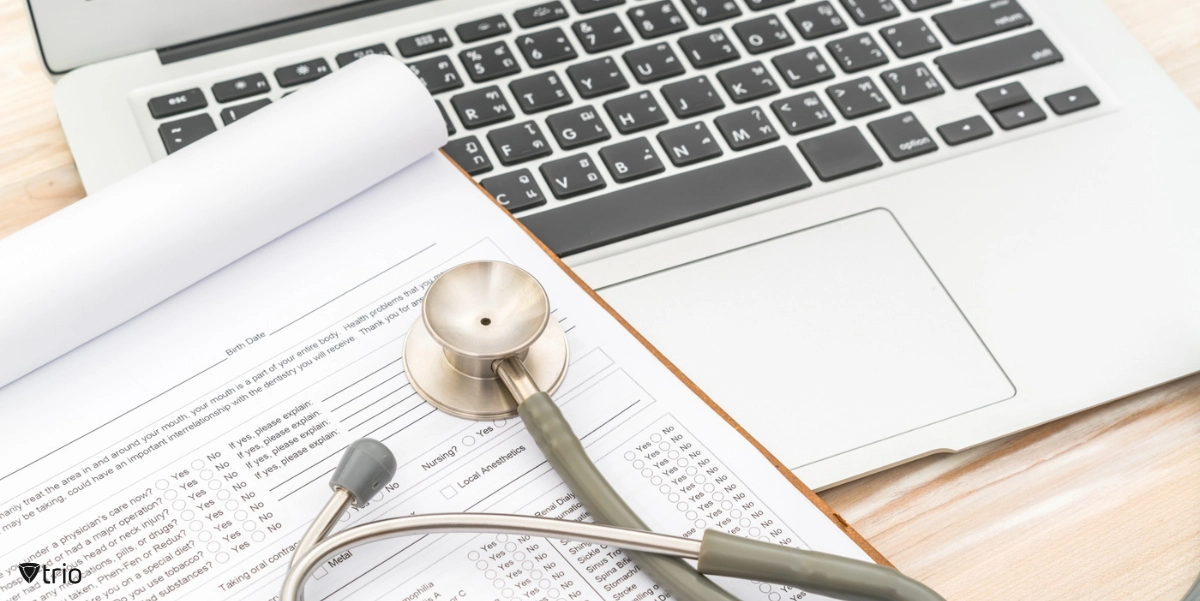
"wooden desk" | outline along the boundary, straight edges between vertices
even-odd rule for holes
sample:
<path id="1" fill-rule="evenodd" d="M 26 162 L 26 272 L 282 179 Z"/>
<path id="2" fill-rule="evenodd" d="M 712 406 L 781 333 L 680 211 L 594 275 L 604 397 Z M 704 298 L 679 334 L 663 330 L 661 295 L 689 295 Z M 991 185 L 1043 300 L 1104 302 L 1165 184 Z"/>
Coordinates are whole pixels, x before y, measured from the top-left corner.
<path id="1" fill-rule="evenodd" d="M 956 455 L 931 457 L 824 492 L 822 496 L 902 570 L 932 586 L 950 600 L 997 600 L 1078 601 L 1096 599 L 1179 600 L 1200 568 L 1200 376 L 1195 376 Z M 0 203 L 0 238 L 84 196 L 53 107 L 51 82 L 42 72 L 21 0 L 0 0 Z M 1192 99 L 1200 105 L 1200 13 L 1194 0 L 1108 0 L 1111 6 Z"/>

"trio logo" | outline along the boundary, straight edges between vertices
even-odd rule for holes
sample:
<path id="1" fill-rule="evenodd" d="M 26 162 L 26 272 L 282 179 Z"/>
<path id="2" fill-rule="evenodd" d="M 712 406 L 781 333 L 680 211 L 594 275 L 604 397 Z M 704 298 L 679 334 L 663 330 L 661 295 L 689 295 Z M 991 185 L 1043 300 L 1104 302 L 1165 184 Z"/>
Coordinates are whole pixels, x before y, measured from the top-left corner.
<path id="1" fill-rule="evenodd" d="M 17 565 L 22 576 L 27 583 L 32 583 L 40 572 L 42 576 L 42 582 L 46 584 L 58 584 L 62 583 L 77 584 L 82 581 L 82 572 L 77 568 L 68 568 L 64 563 L 62 568 L 49 568 L 41 564 L 25 562 Z"/>

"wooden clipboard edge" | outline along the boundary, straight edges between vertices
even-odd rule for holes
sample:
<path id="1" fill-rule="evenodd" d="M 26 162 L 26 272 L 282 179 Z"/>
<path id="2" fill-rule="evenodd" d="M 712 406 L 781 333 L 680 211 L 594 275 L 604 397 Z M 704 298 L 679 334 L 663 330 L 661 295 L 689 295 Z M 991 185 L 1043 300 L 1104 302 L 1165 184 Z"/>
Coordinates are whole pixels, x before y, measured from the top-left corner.
<path id="1" fill-rule="evenodd" d="M 796 488 L 877 563 L 890 567 L 895 567 L 869 542 L 749 433 L 634 328 L 552 251 L 476 181 L 444 151 L 439 152 L 483 193 L 498 208 L 536 243 L 569 277 L 620 324 L 673 374 L 715 412 L 747 440 Z"/>

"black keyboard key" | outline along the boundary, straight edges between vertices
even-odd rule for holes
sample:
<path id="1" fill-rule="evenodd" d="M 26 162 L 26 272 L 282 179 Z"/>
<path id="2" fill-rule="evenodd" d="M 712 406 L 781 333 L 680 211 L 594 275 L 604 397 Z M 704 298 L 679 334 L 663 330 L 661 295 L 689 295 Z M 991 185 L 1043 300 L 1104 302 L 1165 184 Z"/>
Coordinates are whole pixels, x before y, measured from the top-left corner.
<path id="1" fill-rule="evenodd" d="M 679 38 L 678 42 L 684 54 L 697 69 L 736 60 L 740 55 L 723 31 L 716 29 L 709 31 L 686 36 Z"/>
<path id="2" fill-rule="evenodd" d="M 778 147 L 753 154 L 743 155 L 682 173 L 619 189 L 612 192 L 526 217 L 522 221 L 543 243 L 560 256 L 567 256 L 808 187 L 811 182 L 788 148 Z"/>
<path id="3" fill-rule="evenodd" d="M 758 11 L 793 2 L 795 0 L 745 0 L 750 9 L 753 10 Z"/>
<path id="4" fill-rule="evenodd" d="M 510 83 L 510 90 L 524 112 L 529 114 L 551 109 L 569 104 L 572 100 L 563 83 L 557 74 L 551 71 L 515 80 Z"/>
<path id="5" fill-rule="evenodd" d="M 412 57 L 444 49 L 451 47 L 453 43 L 448 33 L 443 28 L 432 31 L 399 39 L 396 43 L 398 50 L 403 57 Z"/>
<path id="6" fill-rule="evenodd" d="M 280 86 L 286 88 L 317 80 L 329 74 L 331 70 L 326 60 L 322 58 L 316 59 L 276 69 L 274 75 Z"/>
<path id="7" fill-rule="evenodd" d="M 536 68 L 554 64 L 576 58 L 576 51 L 561 28 L 554 28 L 516 37 L 516 44 L 531 67 Z"/>
<path id="8" fill-rule="evenodd" d="M 894 115 L 869 123 L 868 127 L 887 155 L 894 161 L 901 161 L 936 151 L 938 147 L 936 143 L 912 112 L 907 112 Z"/>
<path id="9" fill-rule="evenodd" d="M 585 153 L 575 155 L 543 163 L 540 168 L 541 173 L 549 184 L 555 197 L 561 200 L 602 189 L 607 185 L 601 174 L 598 165 Z"/>
<path id="10" fill-rule="evenodd" d="M 529 169 L 521 169 L 481 180 L 480 185 L 511 213 L 514 213 L 546 204 L 546 199 Z"/>
<path id="11" fill-rule="evenodd" d="M 754 107 L 717 117 L 715 123 L 729 145 L 733 150 L 740 151 L 778 140 L 780 136 L 768 119 L 762 108 Z"/>
<path id="12" fill-rule="evenodd" d="M 794 135 L 805 133 L 833 125 L 836 121 L 817 94 L 813 92 L 807 92 L 796 96 L 775 101 L 771 103 L 771 108 L 788 133 Z"/>
<path id="13" fill-rule="evenodd" d="M 209 115 L 204 113 L 160 125 L 158 131 L 167 153 L 171 154 L 204 137 L 216 131 L 216 127 Z"/>
<path id="14" fill-rule="evenodd" d="M 629 83 L 612 58 L 605 57 L 573 65 L 567 68 L 567 73 L 573 82 L 581 97 L 587 99 L 629 88 Z"/>
<path id="15" fill-rule="evenodd" d="M 620 183 L 624 183 L 662 172 L 666 168 L 646 138 L 638 138 L 609 146 L 600 150 L 600 155 L 614 180 Z"/>
<path id="16" fill-rule="evenodd" d="M 576 22 L 572 27 L 585 50 L 589 53 L 595 53 L 634 43 L 632 38 L 617 15 L 611 13 Z"/>
<path id="17" fill-rule="evenodd" d="M 952 0 L 903 0 L 908 9 L 914 11 L 919 11 L 944 5 L 950 3 Z"/>
<path id="18" fill-rule="evenodd" d="M 737 103 L 746 102 L 774 94 L 779 92 L 779 87 L 765 67 L 762 62 L 757 61 L 723 70 L 717 73 L 717 77 L 732 100 Z"/>
<path id="19" fill-rule="evenodd" d="M 675 166 L 684 166 L 721 156 L 723 152 L 706 125 L 702 122 L 695 123 L 660 132 L 656 137 Z"/>
<path id="20" fill-rule="evenodd" d="M 671 0 L 658 0 L 660 1 L 639 4 L 627 12 L 628 17 L 643 39 L 652 39 L 687 29 L 687 24 L 677 10 Z"/>
<path id="21" fill-rule="evenodd" d="M 678 118 L 686 118 L 724 108 L 724 104 L 707 78 L 703 76 L 696 77 L 665 85 L 661 90 L 665 99 Z"/>
<path id="22" fill-rule="evenodd" d="M 1006 130 L 1014 129 L 1042 121 L 1047 118 L 1046 114 L 1036 103 L 1031 101 L 996 111 L 991 114 L 1000 127 Z"/>
<path id="23" fill-rule="evenodd" d="M 585 106 L 572 109 L 549 116 L 546 120 L 547 124 L 555 138 L 563 149 L 569 150 L 609 139 L 611 135 L 600 118 L 596 109 L 590 106 Z"/>
<path id="24" fill-rule="evenodd" d="M 659 43 L 654 45 L 625 52 L 623 57 L 627 65 L 639 83 L 649 83 L 676 76 L 685 73 L 685 68 L 677 57 L 672 47 L 666 43 Z"/>
<path id="25" fill-rule="evenodd" d="M 454 135 L 457 131 L 446 111 L 443 104 L 439 100 L 435 100 L 435 103 L 444 121 L 448 135 Z"/>
<path id="26" fill-rule="evenodd" d="M 822 1 L 804 5 L 790 10 L 786 13 L 804 39 L 811 40 L 847 30 L 848 26 L 830 2 Z"/>
<path id="27" fill-rule="evenodd" d="M 857 127 L 850 127 L 803 140 L 798 145 L 801 152 L 813 168 L 819 178 L 823 181 L 830 181 L 849 176 L 882 166 L 882 162 Z"/>
<path id="28" fill-rule="evenodd" d="M 518 10 L 514 12 L 514 18 L 519 25 L 524 28 L 529 28 L 564 19 L 568 17 L 568 10 L 558 1 L 553 1 Z"/>
<path id="29" fill-rule="evenodd" d="M 733 26 L 733 30 L 747 50 L 753 54 L 764 52 L 792 45 L 794 41 L 778 16 L 768 15 L 739 23 Z"/>
<path id="30" fill-rule="evenodd" d="M 250 102 L 225 108 L 220 112 L 220 116 L 224 125 L 229 125 L 238 120 L 270 104 L 271 100 L 267 98 L 263 98 Z"/>
<path id="31" fill-rule="evenodd" d="M 793 89 L 834 78 L 835 73 L 816 48 L 810 47 L 804 49 L 779 55 L 772 59 L 773 64 L 783 77 L 786 84 Z"/>
<path id="32" fill-rule="evenodd" d="M 163 118 L 207 107 L 207 100 L 199 87 L 188 90 L 154 98 L 148 102 L 149 111 L 154 118 Z"/>
<path id="33" fill-rule="evenodd" d="M 410 63 L 408 67 L 419 79 L 431 94 L 436 94 L 442 92 L 460 88 L 464 85 L 451 59 L 445 55 L 438 56 Z"/>
<path id="34" fill-rule="evenodd" d="M 871 79 L 867 77 L 832 85 L 825 90 L 845 119 L 851 119 L 880 112 L 890 108 L 890 104 L 879 90 L 875 86 Z"/>
<path id="35" fill-rule="evenodd" d="M 734 0 L 682 0 L 684 5 L 698 24 L 704 25 L 732 18 L 740 15 L 741 11 L 737 4 Z"/>
<path id="36" fill-rule="evenodd" d="M 907 58 L 937 50 L 942 47 L 936 36 L 929 29 L 921 18 L 884 27 L 880 32 L 881 36 L 899 58 Z"/>
<path id="37" fill-rule="evenodd" d="M 1099 105 L 1101 100 L 1086 86 L 1077 88 L 1045 97 L 1045 101 L 1057 115 L 1064 115 Z"/>
<path id="38" fill-rule="evenodd" d="M 637 93 L 609 100 L 604 106 L 614 124 L 619 132 L 623 134 L 630 134 L 667 123 L 668 117 L 658 104 L 651 92 L 643 91 Z"/>
<path id="39" fill-rule="evenodd" d="M 380 55 L 391 56 L 391 53 L 383 43 L 371 46 L 341 53 L 336 56 L 335 59 L 339 67 L 343 67 L 365 56 L 376 54 Z"/>
<path id="40" fill-rule="evenodd" d="M 487 135 L 488 139 L 502 164 L 508 166 L 549 155 L 553 151 L 535 121 L 528 121 L 492 130 Z"/>
<path id="41" fill-rule="evenodd" d="M 450 141 L 440 149 L 465 173 L 472 176 L 492 170 L 493 166 L 476 137 L 469 137 Z"/>
<path id="42" fill-rule="evenodd" d="M 959 44 L 1019 28 L 1032 25 L 1033 21 L 1016 0 L 989 0 L 942 12 L 933 16 L 933 20 L 952 43 Z"/>
<path id="43" fill-rule="evenodd" d="M 459 57 L 472 80 L 478 83 L 492 80 L 520 72 L 520 67 L 504 41 L 499 41 L 460 52 Z"/>
<path id="44" fill-rule="evenodd" d="M 976 116 L 943 125 L 936 129 L 946 143 L 953 146 L 990 136 L 993 132 L 991 128 L 981 116 Z"/>
<path id="45" fill-rule="evenodd" d="M 854 21 L 860 25 L 867 25 L 899 16 L 900 12 L 892 0 L 841 0 L 842 5 L 850 14 Z"/>
<path id="46" fill-rule="evenodd" d="M 511 28 L 503 15 L 498 14 L 458 25 L 455 29 L 462 42 L 468 43 L 501 35 L 509 32 Z"/>
<path id="47" fill-rule="evenodd" d="M 625 0 L 572 0 L 572 3 L 577 11 L 582 14 L 588 13 L 624 4 Z"/>
<path id="48" fill-rule="evenodd" d="M 864 32 L 829 42 L 825 45 L 835 60 L 846 73 L 854 73 L 888 63 L 888 59 L 868 32 Z"/>
<path id="49" fill-rule="evenodd" d="M 1015 82 L 1004 85 L 979 91 L 976 95 L 987 111 L 992 112 L 1033 100 L 1022 84 Z"/>
<path id="50" fill-rule="evenodd" d="M 451 98 L 451 103 L 464 127 L 470 129 L 476 128 L 507 120 L 512 119 L 514 114 L 499 88 L 495 85 L 474 90 L 457 95 Z"/>
<path id="51" fill-rule="evenodd" d="M 449 157 L 469 175 L 474 176 L 490 171 L 494 168 L 491 162 L 478 139 L 474 135 L 454 140 L 450 140 L 442 149 Z"/>
<path id="52" fill-rule="evenodd" d="M 884 82 L 900 103 L 906 104 L 930 98 L 944 94 L 944 90 L 937 79 L 924 63 L 915 63 L 898 68 L 882 72 L 881 76 Z"/>
<path id="53" fill-rule="evenodd" d="M 213 97 L 220 103 L 230 102 L 269 92 L 271 88 L 265 76 L 260 73 L 249 75 L 217 83 L 212 86 Z"/>
<path id="54" fill-rule="evenodd" d="M 953 87 L 959 89 L 1013 75 L 1062 61 L 1063 56 L 1042 31 L 1037 30 L 979 45 L 956 52 L 942 55 L 934 60 Z"/>

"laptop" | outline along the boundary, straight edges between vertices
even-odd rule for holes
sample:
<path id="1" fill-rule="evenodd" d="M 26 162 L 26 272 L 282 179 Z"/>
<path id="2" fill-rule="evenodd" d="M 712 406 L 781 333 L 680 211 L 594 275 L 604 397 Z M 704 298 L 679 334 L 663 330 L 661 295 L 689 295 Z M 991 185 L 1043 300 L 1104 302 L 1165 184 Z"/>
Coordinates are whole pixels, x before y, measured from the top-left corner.
<path id="1" fill-rule="evenodd" d="M 327 0 L 57 2 L 29 0 L 30 17 L 48 70 L 56 79 L 55 105 L 85 186 L 90 193 L 238 121 L 367 54 L 387 54 L 410 65 L 442 109 L 451 140 L 444 150 L 775 455 L 815 488 L 827 487 L 929 454 L 961 450 L 1200 370 L 1200 263 L 1200 118 L 1193 106 L 1099 0 L 374 0 L 351 3 Z"/>

